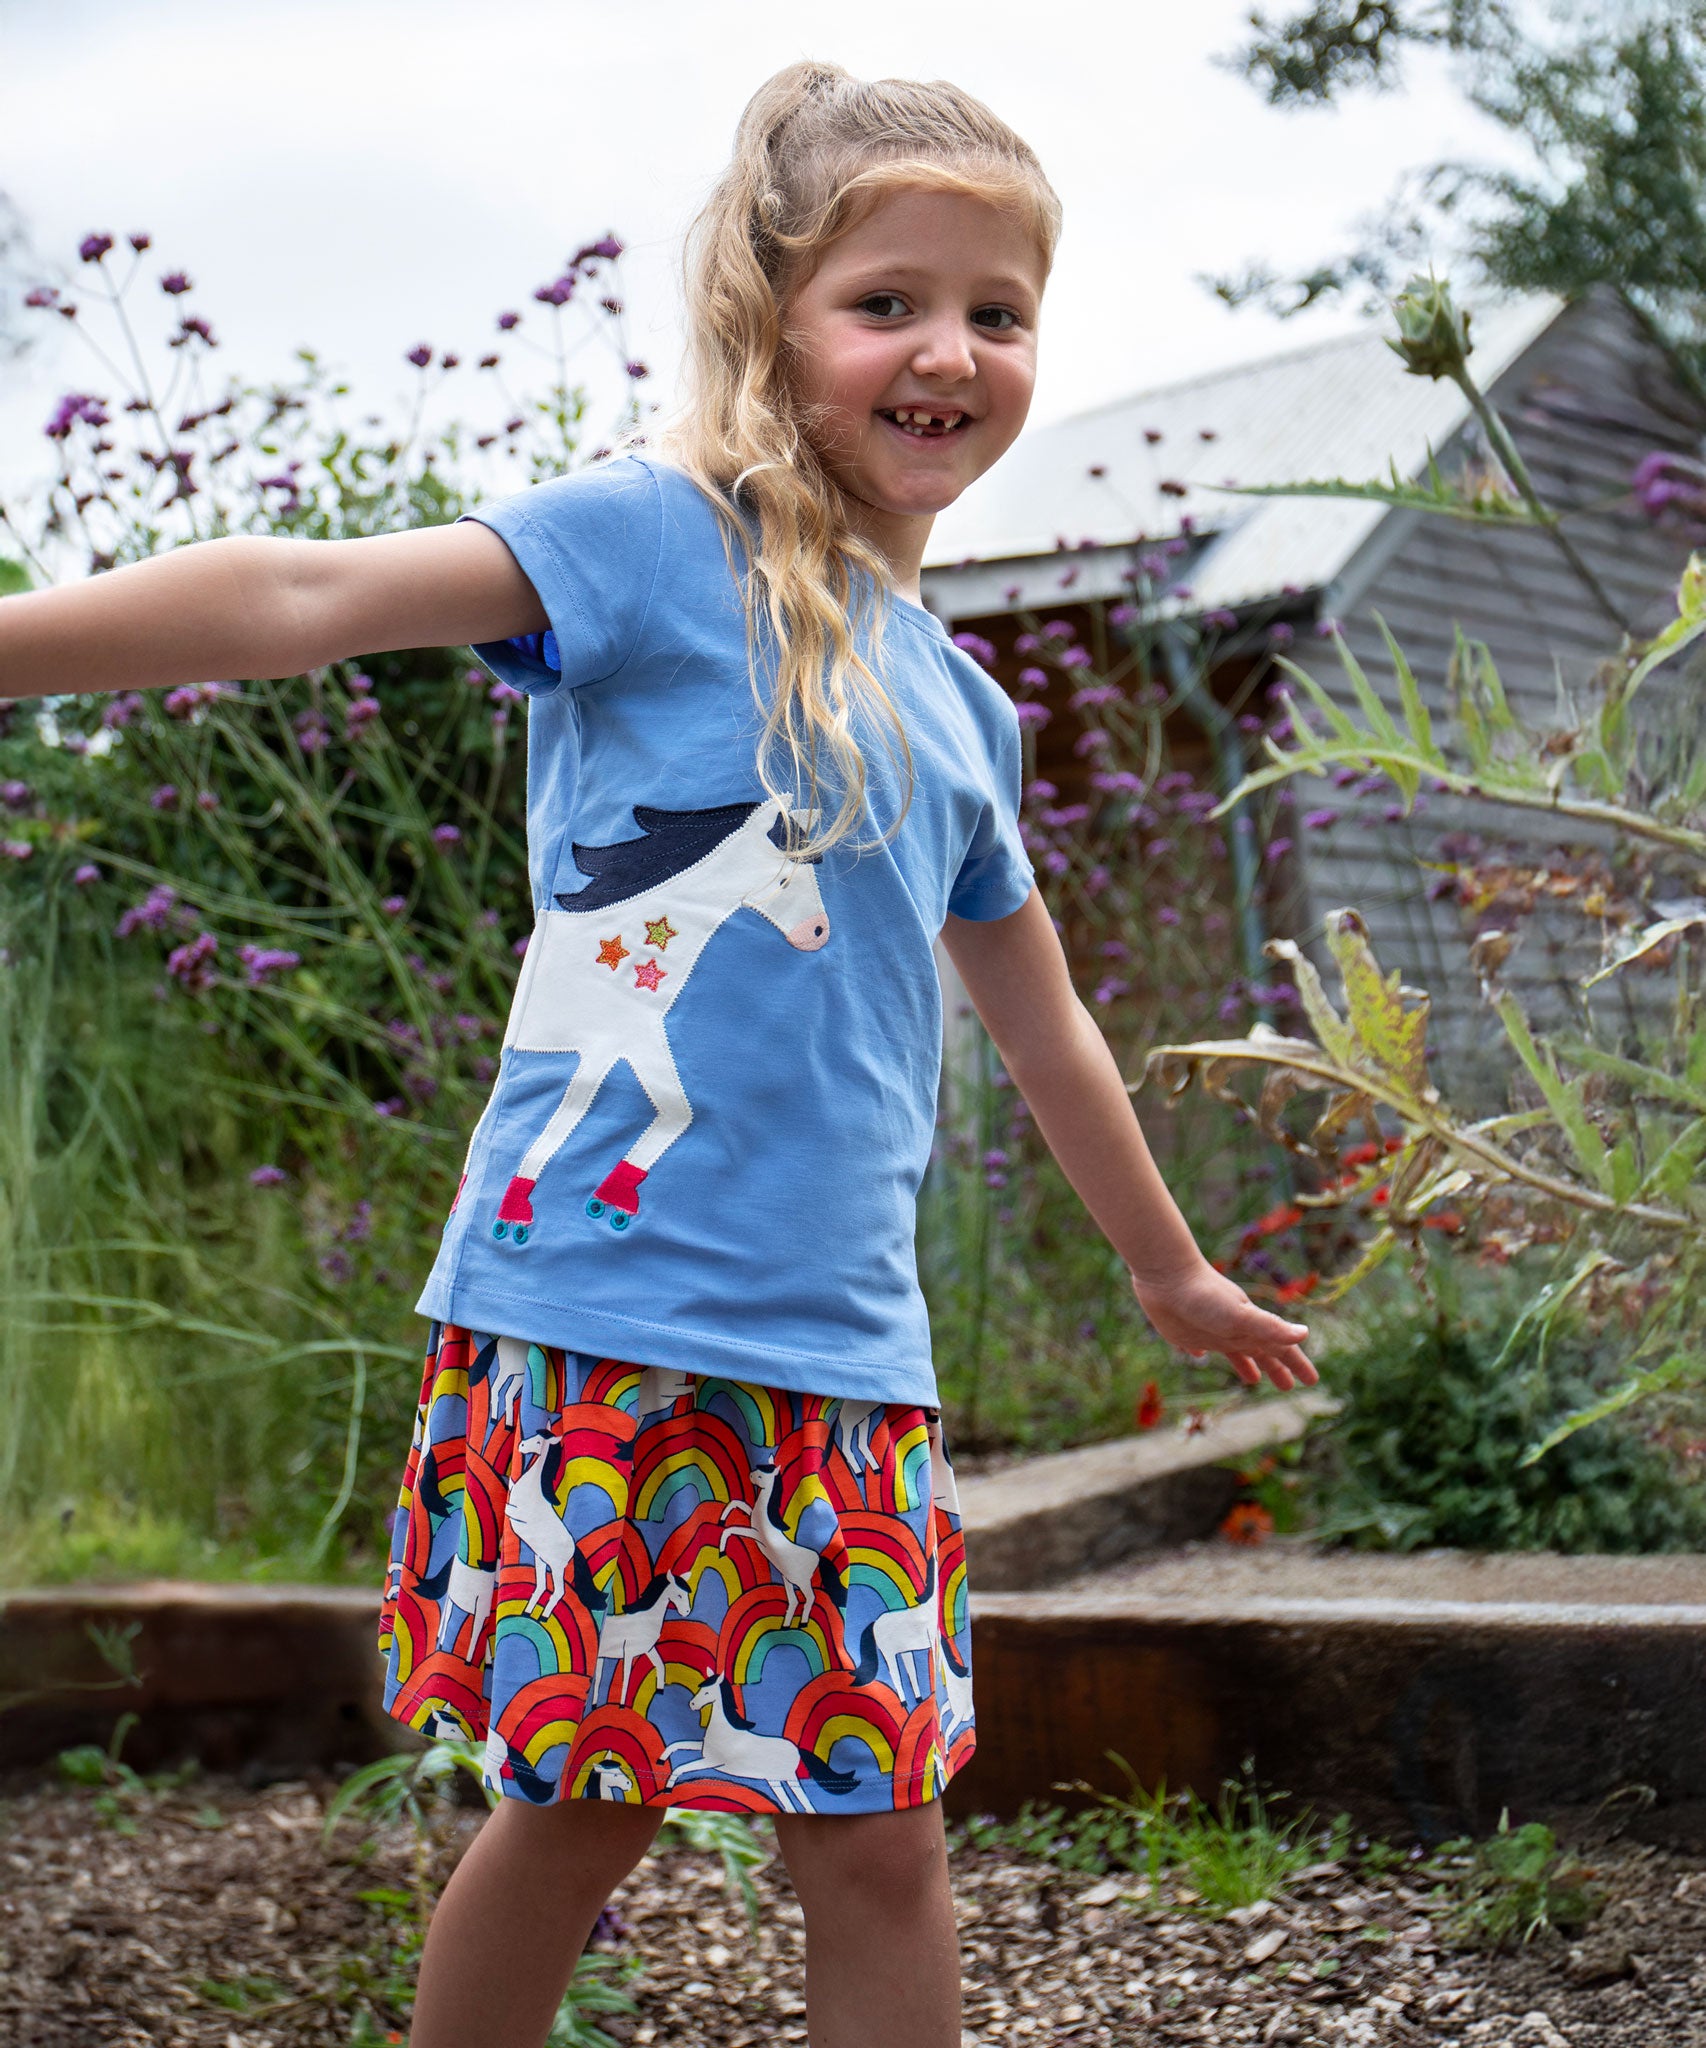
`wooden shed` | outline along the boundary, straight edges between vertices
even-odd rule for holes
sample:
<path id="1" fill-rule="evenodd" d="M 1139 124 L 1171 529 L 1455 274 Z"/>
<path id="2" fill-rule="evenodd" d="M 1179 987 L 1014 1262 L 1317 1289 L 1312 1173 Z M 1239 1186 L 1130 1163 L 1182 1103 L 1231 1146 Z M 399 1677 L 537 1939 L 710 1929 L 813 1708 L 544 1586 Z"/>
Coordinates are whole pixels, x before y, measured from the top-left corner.
<path id="1" fill-rule="evenodd" d="M 1491 461 L 1483 429 L 1457 386 L 1408 375 L 1379 327 L 1150 391 L 1030 433 L 938 523 L 924 580 L 926 603 L 955 630 L 974 630 L 1000 649 L 996 672 L 1011 683 L 1019 613 L 1077 616 L 1071 608 L 1122 595 L 1137 550 L 1175 543 L 1177 617 L 1241 622 L 1206 684 L 1221 705 L 1267 681 L 1276 644 L 1347 705 L 1351 694 L 1325 624 L 1334 620 L 1378 689 L 1396 698 L 1377 613 L 1406 651 L 1439 718 L 1456 625 L 1489 647 L 1517 712 L 1540 728 L 1557 721 L 1559 693 L 1580 690 L 1621 637 L 1613 610 L 1643 634 L 1672 617 L 1676 582 L 1690 552 L 1686 534 L 1653 524 L 1630 491 L 1635 466 L 1655 449 L 1698 456 L 1706 430 L 1706 408 L 1644 320 L 1611 289 L 1570 301 L 1531 296 L 1473 309 L 1471 367 L 1503 415 L 1543 496 L 1573 513 L 1567 528 L 1603 593 L 1573 571 L 1552 538 L 1354 501 L 1235 497 L 1213 487 L 1424 473 L 1431 450 L 1448 472 Z M 1300 777 L 1295 809 L 1315 816 L 1278 874 L 1263 874 L 1244 909 L 1247 941 L 1280 932 L 1313 947 L 1328 909 L 1353 904 L 1367 915 L 1381 959 L 1435 995 L 1435 1044 L 1472 1063 L 1494 1041 L 1466 957 L 1476 918 L 1450 893 L 1431 893 L 1417 863 L 1463 832 L 1508 841 L 1533 863 L 1562 842 L 1591 857 L 1593 833 L 1431 795 L 1409 822 L 1358 790 Z M 1599 959 L 1604 929 L 1566 903 L 1529 925 L 1507 972 L 1541 1013 L 1563 1000 L 1564 977 Z M 1244 739 L 1210 741 L 1215 721 L 1178 718 L 1168 736 L 1179 760 L 1230 783 Z M 1075 785 L 1072 718 L 1053 717 L 1037 767 L 1065 789 Z M 963 1000 L 949 972 L 950 1023 Z"/>

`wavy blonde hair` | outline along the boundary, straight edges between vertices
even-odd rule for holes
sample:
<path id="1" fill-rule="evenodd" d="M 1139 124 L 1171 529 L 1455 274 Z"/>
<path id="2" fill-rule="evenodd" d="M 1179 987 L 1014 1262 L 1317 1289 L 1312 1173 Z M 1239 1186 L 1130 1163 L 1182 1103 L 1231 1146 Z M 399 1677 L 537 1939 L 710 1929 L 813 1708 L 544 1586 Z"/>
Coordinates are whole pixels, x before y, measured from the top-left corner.
<path id="1" fill-rule="evenodd" d="M 732 160 L 690 229 L 684 262 L 691 394 L 684 412 L 662 437 L 662 449 L 717 506 L 746 603 L 750 678 L 763 723 L 756 767 L 767 793 L 781 801 L 802 801 L 820 826 L 790 848 L 795 859 L 818 857 L 852 833 L 864 808 L 868 773 L 857 729 L 864 714 L 886 714 L 890 753 L 904 759 L 908 789 L 895 832 L 913 801 L 914 764 L 903 722 L 878 672 L 887 564 L 853 529 L 844 495 L 816 452 L 790 382 L 789 302 L 829 248 L 895 190 L 924 188 L 976 195 L 1015 212 L 1035 235 L 1047 274 L 1060 230 L 1060 204 L 1030 147 L 981 103 L 949 82 L 861 81 L 831 64 L 799 63 L 776 74 L 751 99 L 740 121 Z M 827 754 L 842 797 L 824 828 L 821 763 Z M 788 757 L 787 788 L 771 777 L 771 758 L 780 747 Z M 774 689 L 767 706 L 761 677 L 773 667 Z"/>

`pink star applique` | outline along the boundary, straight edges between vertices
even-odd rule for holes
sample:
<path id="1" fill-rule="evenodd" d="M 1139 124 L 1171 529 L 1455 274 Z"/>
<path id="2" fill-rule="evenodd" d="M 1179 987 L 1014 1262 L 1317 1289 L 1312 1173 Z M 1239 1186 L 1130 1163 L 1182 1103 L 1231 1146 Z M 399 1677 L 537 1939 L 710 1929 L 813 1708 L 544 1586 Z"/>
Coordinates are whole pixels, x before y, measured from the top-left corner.
<path id="1" fill-rule="evenodd" d="M 654 960 L 647 960 L 635 968 L 636 986 L 655 991 L 667 972 Z"/>

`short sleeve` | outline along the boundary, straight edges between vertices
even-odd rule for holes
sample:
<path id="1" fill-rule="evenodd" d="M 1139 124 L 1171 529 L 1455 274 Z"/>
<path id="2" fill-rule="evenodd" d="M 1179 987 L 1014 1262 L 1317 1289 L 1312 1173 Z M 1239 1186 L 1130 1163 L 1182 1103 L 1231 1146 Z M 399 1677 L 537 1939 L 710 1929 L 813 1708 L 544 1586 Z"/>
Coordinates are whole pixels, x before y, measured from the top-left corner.
<path id="1" fill-rule="evenodd" d="M 1034 885 L 1033 868 L 1021 836 L 1018 815 L 1022 790 L 1022 750 L 1017 719 L 1011 702 L 1003 698 L 992 762 L 992 793 L 981 814 L 947 901 L 950 914 L 972 921 L 993 921 L 1016 913 L 1028 899 Z"/>
<path id="2" fill-rule="evenodd" d="M 540 484 L 462 515 L 488 526 L 503 539 L 538 595 L 551 623 L 548 632 L 474 646 L 474 653 L 498 678 L 530 694 L 541 695 L 602 680 L 625 667 L 639 642 L 662 552 L 663 518 L 661 492 L 648 464 L 624 457 Z"/>

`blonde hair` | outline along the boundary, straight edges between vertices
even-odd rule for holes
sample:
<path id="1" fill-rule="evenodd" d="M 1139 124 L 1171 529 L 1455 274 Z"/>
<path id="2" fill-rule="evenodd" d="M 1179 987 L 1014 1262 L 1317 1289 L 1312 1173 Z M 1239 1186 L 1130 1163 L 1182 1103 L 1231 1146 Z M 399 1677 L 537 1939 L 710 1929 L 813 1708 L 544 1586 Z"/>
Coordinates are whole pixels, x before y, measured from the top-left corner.
<path id="1" fill-rule="evenodd" d="M 866 767 L 856 728 L 862 713 L 885 712 L 907 770 L 907 794 L 895 830 L 912 802 L 914 768 L 904 725 L 872 662 L 879 658 L 887 564 L 853 529 L 843 494 L 813 448 L 789 382 L 788 303 L 834 241 L 861 223 L 889 192 L 921 188 L 975 195 L 1017 212 L 1035 235 L 1046 273 L 1058 238 L 1061 206 L 1030 147 L 981 103 L 949 82 L 861 81 L 837 66 L 801 62 L 774 75 L 751 99 L 740 121 L 732 160 L 690 229 L 684 262 L 691 398 L 664 438 L 662 450 L 706 492 L 721 513 L 732 565 L 743 564 L 750 669 L 755 699 L 764 718 L 756 766 L 767 793 L 815 812 L 819 827 L 790 847 L 795 859 L 816 857 L 851 834 L 865 805 Z M 834 818 L 822 828 L 820 759 L 827 751 L 843 794 Z M 788 789 L 771 779 L 770 757 L 780 742 L 789 756 Z M 773 654 L 774 690 L 767 708 L 759 679 Z M 855 635 L 863 622 L 869 626 L 863 655 Z"/>

